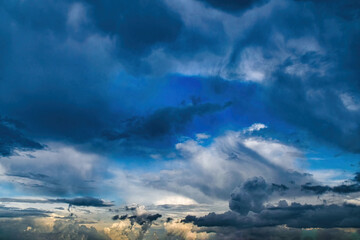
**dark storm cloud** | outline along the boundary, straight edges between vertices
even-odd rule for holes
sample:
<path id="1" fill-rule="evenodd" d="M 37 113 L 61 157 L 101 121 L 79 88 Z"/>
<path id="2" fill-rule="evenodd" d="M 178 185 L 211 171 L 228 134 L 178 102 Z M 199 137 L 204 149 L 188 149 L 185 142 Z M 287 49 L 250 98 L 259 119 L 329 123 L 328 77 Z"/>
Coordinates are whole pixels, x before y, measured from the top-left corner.
<path id="1" fill-rule="evenodd" d="M 301 190 L 304 191 L 309 192 L 313 192 L 316 194 L 320 195 L 325 193 L 330 192 L 341 194 L 345 194 L 352 193 L 360 192 L 359 173 L 355 173 L 355 177 L 352 179 L 345 181 L 345 183 L 335 186 L 332 187 L 324 185 L 314 185 L 310 183 L 308 183 L 301 185 Z"/>
<path id="2" fill-rule="evenodd" d="M 239 229 L 244 229 L 262 227 L 270 227 L 282 225 L 294 228 L 308 228 L 312 227 L 325 228 L 335 228 L 360 227 L 360 221 L 357 220 L 360 213 L 360 206 L 350 204 L 334 205 L 336 204 L 328 205 L 324 204 L 320 205 L 302 204 L 294 202 L 289 205 L 286 200 L 280 200 L 276 206 L 265 203 L 274 198 L 272 198 L 275 193 L 277 199 L 282 196 L 305 196 L 299 189 L 297 191 L 286 186 L 278 188 L 279 184 L 267 184 L 265 180 L 259 177 L 246 180 L 241 187 L 237 187 L 230 196 L 229 207 L 231 211 L 220 214 L 211 213 L 202 217 L 198 217 L 189 215 L 181 221 L 185 223 L 192 222 L 198 226 L 213 227 L 233 227 Z M 326 187 L 316 186 L 305 190 L 309 191 L 313 191 L 319 194 L 329 191 L 340 193 L 347 193 L 353 191 L 352 187 L 346 188 L 342 185 L 331 188 L 327 186 Z M 309 184 L 300 186 L 303 192 Z"/>
<path id="3" fill-rule="evenodd" d="M 239 188 L 237 188 L 231 193 L 229 205 L 230 209 L 239 213 L 242 215 L 247 215 L 249 211 L 256 212 L 260 212 L 264 208 L 263 203 L 268 199 L 271 194 L 273 190 L 268 185 L 262 177 L 255 177 L 255 178 L 248 180 Z"/>
<path id="4" fill-rule="evenodd" d="M 182 222 L 192 222 L 199 226 L 230 226 L 242 229 L 256 227 L 263 227 L 283 225 L 287 225 L 288 227 L 299 228 L 350 228 L 352 227 L 356 228 L 360 227 L 360 222 L 358 217 L 360 213 L 360 207 L 355 205 L 346 204 L 342 205 L 302 205 L 298 203 L 293 203 L 289 206 L 273 207 L 269 207 L 256 214 L 244 216 L 232 211 L 220 214 L 211 213 L 203 217 L 187 216 Z"/>
<path id="5" fill-rule="evenodd" d="M 25 151 L 43 149 L 44 146 L 37 142 L 23 135 L 20 129 L 24 126 L 22 124 L 12 119 L 6 118 L 0 116 L 0 156 L 8 156 L 12 155 L 14 150 L 27 150 Z"/>
<path id="6" fill-rule="evenodd" d="M 8 207 L 0 206 L 0 218 L 16 218 L 30 216 L 38 216 L 44 217 L 48 216 L 51 212 L 47 211 L 45 211 L 33 208 L 19 209 L 20 208 Z"/>
<path id="7" fill-rule="evenodd" d="M 254 7 L 258 7 L 267 3 L 270 0 L 199 0 L 206 3 L 213 7 L 227 12 L 234 13 L 247 10 L 248 9 L 250 9 Z"/>
<path id="8" fill-rule="evenodd" d="M 189 106 L 181 107 L 167 107 L 159 109 L 154 112 L 148 116 L 142 118 L 140 117 L 136 117 L 128 121 L 126 130 L 122 132 L 112 131 L 107 131 L 103 133 L 104 137 L 109 140 L 125 139 L 130 138 L 145 138 L 152 139 L 176 133 L 183 129 L 186 125 L 188 123 L 192 121 L 194 117 L 212 113 L 220 111 L 226 108 L 232 104 L 229 101 L 228 103 L 221 105 L 209 103 L 193 104 Z"/>
<path id="9" fill-rule="evenodd" d="M 332 192 L 336 193 L 343 194 L 351 193 L 360 192 L 360 184 L 346 184 L 348 185 L 342 184 L 344 185 L 340 185 L 333 187 L 317 185 L 302 185 L 302 190 L 307 191 L 311 191 L 317 194 L 322 194 L 328 192 Z"/>
<path id="10" fill-rule="evenodd" d="M 59 203 L 66 203 L 70 205 L 68 206 L 81 206 L 104 207 L 109 207 L 114 205 L 113 203 L 109 203 L 105 202 L 101 199 L 90 197 L 78 197 L 80 198 L 66 199 L 51 199 L 47 200 L 50 202 Z"/>

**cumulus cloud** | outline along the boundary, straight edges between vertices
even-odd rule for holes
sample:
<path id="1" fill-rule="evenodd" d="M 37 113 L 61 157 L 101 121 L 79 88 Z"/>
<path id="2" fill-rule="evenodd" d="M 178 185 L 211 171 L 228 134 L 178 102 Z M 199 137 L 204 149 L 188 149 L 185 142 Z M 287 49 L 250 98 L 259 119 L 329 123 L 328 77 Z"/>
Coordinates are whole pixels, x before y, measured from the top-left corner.
<path id="1" fill-rule="evenodd" d="M 172 222 L 167 222 L 169 223 L 164 223 L 164 227 L 167 233 L 167 237 L 176 236 L 174 237 L 179 237 L 179 239 L 186 240 L 202 240 L 209 239 L 209 238 L 211 234 L 208 233 L 204 231 L 203 232 L 199 231 L 196 226 L 190 223 Z"/>
<path id="2" fill-rule="evenodd" d="M 231 192 L 238 186 L 253 177 L 262 176 L 265 181 L 269 183 L 271 189 L 276 186 L 280 189 L 284 189 L 290 186 L 295 189 L 300 190 L 300 185 L 309 182 L 314 182 L 310 175 L 291 170 L 291 161 L 295 161 L 296 157 L 292 153 L 288 153 L 286 145 L 279 149 L 275 144 L 275 151 L 279 154 L 283 155 L 280 162 L 274 163 L 271 155 L 261 154 L 246 146 L 246 142 L 249 138 L 240 131 L 238 132 L 229 132 L 221 136 L 216 137 L 210 144 L 203 146 L 201 142 L 189 139 L 177 144 L 176 147 L 180 155 L 179 161 L 168 162 L 168 170 L 163 170 L 158 176 L 147 180 L 149 186 L 179 193 L 191 197 L 198 202 L 208 202 L 209 198 L 225 200 L 229 198 Z M 259 137 L 262 142 L 270 151 L 274 147 L 272 140 L 267 140 Z"/>
<path id="3" fill-rule="evenodd" d="M 289 188 L 284 185 L 278 185 L 274 184 L 272 185 L 268 185 L 265 180 L 261 177 L 257 177 L 250 179 L 243 183 L 242 186 L 237 188 L 231 193 L 230 198 L 229 206 L 231 210 L 235 211 L 243 215 L 247 215 L 249 211 L 255 212 L 257 213 L 264 209 L 264 204 L 269 198 L 274 191 L 285 191 Z"/>
<path id="4" fill-rule="evenodd" d="M 130 216 L 127 214 L 122 216 L 116 215 L 111 219 L 115 221 L 120 221 L 119 223 L 115 223 L 109 228 L 105 228 L 105 232 L 113 239 L 143 239 L 145 235 L 152 225 L 156 220 L 162 217 L 162 215 L 157 213 L 153 215 L 145 210 L 144 206 L 133 206 L 129 207 L 127 206 L 124 208 L 128 211 L 130 211 L 134 214 Z"/>

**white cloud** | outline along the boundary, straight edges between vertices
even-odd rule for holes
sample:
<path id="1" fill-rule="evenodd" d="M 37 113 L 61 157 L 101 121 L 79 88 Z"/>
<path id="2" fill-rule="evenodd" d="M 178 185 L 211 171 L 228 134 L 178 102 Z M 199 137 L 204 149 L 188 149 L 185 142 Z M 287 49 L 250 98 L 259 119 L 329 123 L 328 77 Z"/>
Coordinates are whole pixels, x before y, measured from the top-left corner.
<path id="1" fill-rule="evenodd" d="M 180 239 L 189 240 L 201 240 L 210 239 L 208 238 L 212 235 L 211 234 L 204 231 L 205 232 L 199 232 L 199 227 L 197 227 L 191 223 L 190 223 L 168 222 L 170 223 L 164 223 L 164 227 L 168 235 L 180 237 Z"/>
<path id="2" fill-rule="evenodd" d="M 71 147 L 54 143 L 47 143 L 49 149 L 40 150 L 33 152 L 22 152 L 18 151 L 16 155 L 2 159 L 2 172 L 0 176 L 0 181 L 14 184 L 17 187 L 34 192 L 40 192 L 46 195 L 70 193 L 74 194 L 85 193 L 96 187 L 96 181 L 102 179 L 102 175 L 106 170 L 106 159 L 96 154 L 88 153 L 83 153 Z"/>
<path id="3" fill-rule="evenodd" d="M 302 153 L 297 149 L 275 141 L 267 140 L 260 138 L 248 138 L 243 140 L 244 145 L 249 148 L 258 153 L 269 161 L 285 169 L 299 170 L 298 168 L 299 164 L 297 164 L 298 159 L 302 157 Z"/>
<path id="4" fill-rule="evenodd" d="M 196 135 L 196 139 L 198 140 L 202 140 L 210 138 L 211 136 L 207 134 L 203 133 L 199 133 L 197 134 Z"/>
<path id="5" fill-rule="evenodd" d="M 259 130 L 267 128 L 268 127 L 264 124 L 260 123 L 255 123 L 251 125 L 251 126 L 247 128 L 242 132 L 248 132 L 259 131 Z"/>
<path id="6" fill-rule="evenodd" d="M 339 95 L 339 96 L 343 104 L 347 110 L 352 111 L 358 111 L 360 108 L 360 102 L 359 100 L 354 98 L 354 97 L 347 93 L 343 93 Z"/>

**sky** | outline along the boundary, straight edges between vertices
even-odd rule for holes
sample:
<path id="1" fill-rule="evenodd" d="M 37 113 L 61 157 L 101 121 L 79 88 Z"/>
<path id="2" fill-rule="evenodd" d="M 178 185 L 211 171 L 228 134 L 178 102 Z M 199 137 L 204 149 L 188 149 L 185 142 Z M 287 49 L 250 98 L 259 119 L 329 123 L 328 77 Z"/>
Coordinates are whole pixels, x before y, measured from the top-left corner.
<path id="1" fill-rule="evenodd" d="M 168 239 L 172 240 L 237 239 L 360 239 L 360 2 L 355 0 L 118 0 L 0 0 L 0 239 L 88 239 L 115 240 Z"/>

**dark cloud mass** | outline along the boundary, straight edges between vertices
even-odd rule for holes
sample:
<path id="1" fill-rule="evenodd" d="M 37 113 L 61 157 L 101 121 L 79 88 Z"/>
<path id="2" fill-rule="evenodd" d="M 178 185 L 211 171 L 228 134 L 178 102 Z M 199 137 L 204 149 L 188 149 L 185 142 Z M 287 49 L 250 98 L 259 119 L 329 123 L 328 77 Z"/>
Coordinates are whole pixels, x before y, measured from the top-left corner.
<path id="1" fill-rule="evenodd" d="M 352 193 L 359 192 L 360 190 L 360 185 L 358 184 L 350 184 L 346 185 L 345 184 L 337 186 L 333 187 L 325 186 L 314 185 L 316 186 L 308 185 L 302 185 L 302 190 L 308 191 L 312 191 L 316 193 L 317 194 L 322 194 L 328 192 L 332 192 L 342 194 Z"/>
<path id="2" fill-rule="evenodd" d="M 236 212 L 231 211 L 221 214 L 211 213 L 203 217 L 187 216 L 182 222 L 193 222 L 199 226 L 231 226 L 241 229 L 245 228 L 262 227 L 285 225 L 295 228 L 338 228 L 360 228 L 359 218 L 360 210 L 359 206 L 346 204 L 340 206 L 338 205 L 302 205 L 298 203 L 293 203 L 289 206 L 275 207 L 270 207 L 263 210 L 257 214 L 245 216 L 241 215 Z"/>
<path id="3" fill-rule="evenodd" d="M 189 215 L 181 221 L 187 223 L 191 222 L 199 226 L 212 227 L 233 227 L 239 229 L 245 229 L 261 227 L 271 227 L 283 225 L 293 228 L 360 228 L 360 223 L 358 217 L 360 213 L 360 206 L 345 203 L 340 205 L 333 204 L 329 205 L 323 204 L 319 205 L 303 204 L 293 202 L 289 205 L 286 200 L 280 200 L 276 206 L 266 204 L 271 197 L 274 191 L 279 191 L 278 187 L 273 188 L 275 184 L 269 185 L 262 177 L 257 177 L 245 181 L 242 186 L 237 188 L 232 192 L 229 203 L 230 211 L 221 214 L 211 213 L 202 217 L 198 217 Z M 323 186 L 312 186 L 310 184 L 300 186 L 302 191 L 312 191 L 319 195 L 329 191 L 342 194 L 358 191 L 358 189 L 354 190 L 354 184 L 348 186 L 342 185 L 333 187 Z"/>
<path id="4" fill-rule="evenodd" d="M 218 8 L 224 11 L 232 13 L 243 11 L 244 11 L 253 7 L 257 7 L 267 3 L 270 0 L 200 0 L 216 8 Z"/>
<path id="5" fill-rule="evenodd" d="M 260 212 L 263 208 L 263 204 L 267 199 L 271 193 L 271 190 L 266 183 L 264 179 L 260 177 L 261 178 L 256 178 L 247 181 L 243 184 L 241 188 L 235 189 L 231 194 L 231 199 L 229 203 L 230 209 L 239 213 L 243 215 L 247 215 L 249 211 Z"/>
<path id="6" fill-rule="evenodd" d="M 29 216 L 43 217 L 48 216 L 52 213 L 50 211 L 46 211 L 34 208 L 29 208 L 23 209 L 11 207 L 5 207 L 0 205 L 0 218 L 19 218 Z"/>
<path id="7" fill-rule="evenodd" d="M 60 199 L 48 200 L 51 202 L 55 202 L 66 203 L 70 205 L 68 206 L 85 206 L 102 207 L 109 207 L 114 205 L 111 203 L 107 203 L 100 199 L 95 198 L 91 197 L 78 197 L 80 198 L 66 199 Z"/>
<path id="8" fill-rule="evenodd" d="M 44 146 L 37 142 L 28 138 L 22 134 L 19 128 L 21 128 L 22 124 L 12 119 L 6 118 L 0 116 L 0 156 L 9 156 L 13 154 L 14 150 L 23 150 L 27 151 L 43 149 Z"/>

